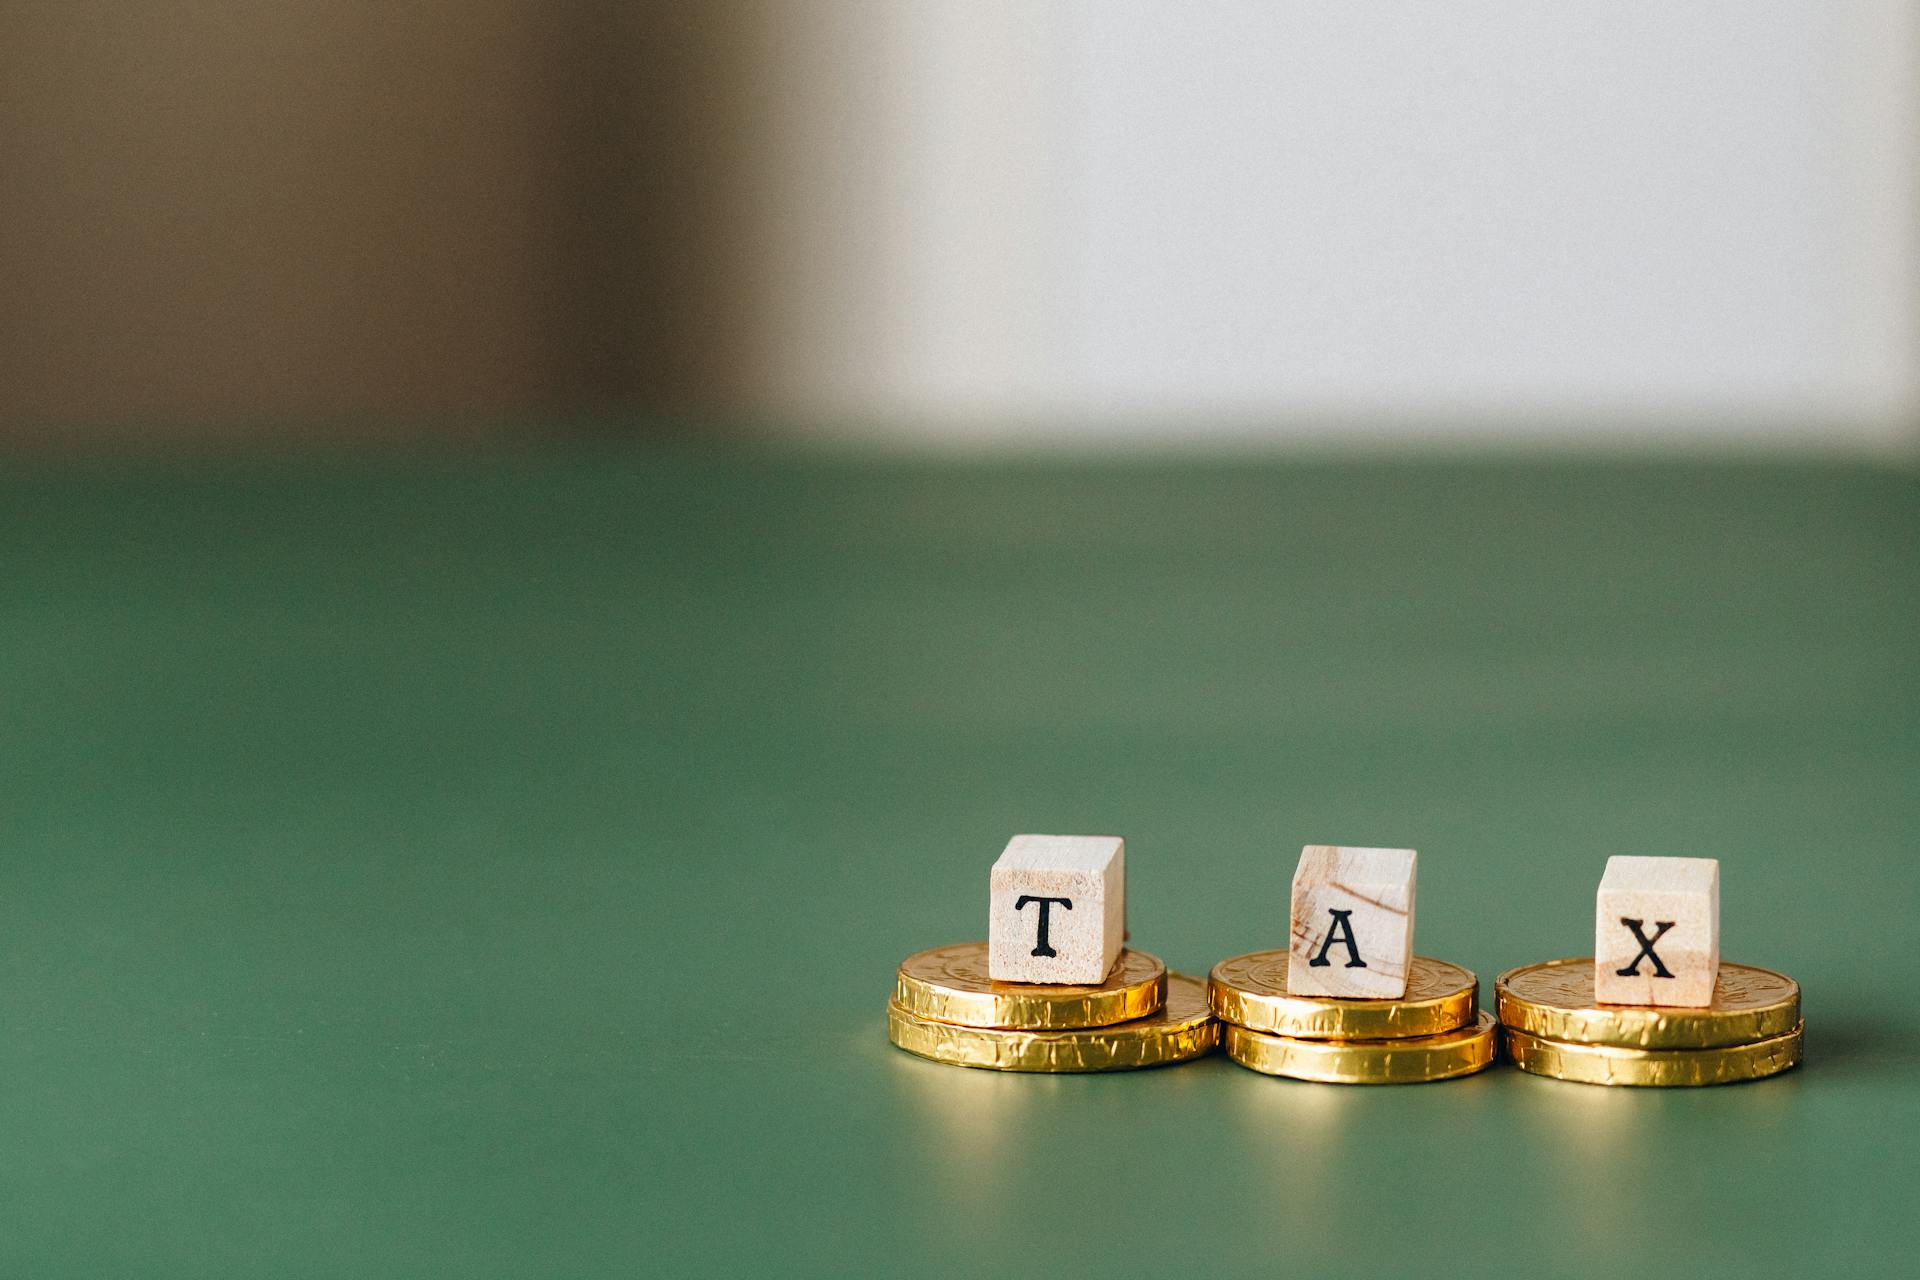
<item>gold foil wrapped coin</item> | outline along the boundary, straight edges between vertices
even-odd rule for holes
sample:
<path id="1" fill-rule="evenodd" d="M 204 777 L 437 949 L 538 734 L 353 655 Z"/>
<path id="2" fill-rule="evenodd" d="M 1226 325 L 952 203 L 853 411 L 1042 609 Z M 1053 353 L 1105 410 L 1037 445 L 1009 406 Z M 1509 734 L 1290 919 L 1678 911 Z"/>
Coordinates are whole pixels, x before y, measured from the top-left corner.
<path id="1" fill-rule="evenodd" d="M 1701 1049 L 1650 1050 L 1563 1042 L 1542 1038 L 1508 1027 L 1503 1033 L 1508 1052 L 1517 1067 L 1532 1073 L 1580 1083 L 1621 1086 L 1703 1086 L 1755 1080 L 1787 1070 L 1802 1061 L 1804 1028 L 1798 1025 L 1789 1032 L 1750 1044 Z"/>
<path id="2" fill-rule="evenodd" d="M 1219 1027 L 1207 1007 L 1205 983 L 1182 973 L 1166 974 L 1167 997 L 1163 1009 L 1149 1016 L 1117 1025 L 1050 1031 L 1028 1031 L 961 1026 L 918 1016 L 890 1001 L 887 1024 L 891 1042 L 908 1052 L 946 1064 L 1008 1071 L 1058 1073 L 1130 1070 L 1182 1062 L 1211 1052 L 1219 1042 Z"/>
<path id="3" fill-rule="evenodd" d="M 1075 1029 L 1110 1025 L 1142 1018 L 1160 1010 L 1167 997 L 1166 968 L 1156 956 L 1125 948 L 1102 984 L 1088 986 L 995 982 L 988 977 L 988 943 L 980 941 L 935 948 L 908 957 L 899 967 L 893 1003 L 911 1016 L 971 1027 L 1029 1030 Z"/>
<path id="4" fill-rule="evenodd" d="M 1323 1083 L 1354 1084 L 1392 1084 L 1432 1082 L 1475 1073 L 1488 1067 L 1496 1057 L 1496 1023 L 1490 1015 L 1481 1012 L 1472 1025 L 1430 1036 L 1351 1041 L 1281 1037 L 1226 1023 L 1221 1024 L 1222 1045 L 1235 1062 L 1261 1073 Z"/>
<path id="5" fill-rule="evenodd" d="M 1472 1025 L 1477 1011 L 1477 978 L 1470 970 L 1426 957 L 1413 957 L 1406 996 L 1399 999 L 1361 999 L 1287 994 L 1288 951 L 1271 949 L 1231 958 L 1216 965 L 1210 974 L 1209 997 L 1216 1017 L 1251 1030 L 1301 1039 L 1384 1039 L 1434 1035 Z"/>
<path id="6" fill-rule="evenodd" d="M 1500 1023 L 1536 1037 L 1570 1043 L 1642 1049 L 1694 1049 L 1742 1045 L 1786 1035 L 1802 1022 L 1798 984 L 1783 974 L 1751 966 L 1721 963 L 1712 1005 L 1703 1008 L 1600 1004 L 1594 996 L 1594 961 L 1591 957 L 1550 961 L 1504 972 L 1495 982 L 1496 1010 Z"/>

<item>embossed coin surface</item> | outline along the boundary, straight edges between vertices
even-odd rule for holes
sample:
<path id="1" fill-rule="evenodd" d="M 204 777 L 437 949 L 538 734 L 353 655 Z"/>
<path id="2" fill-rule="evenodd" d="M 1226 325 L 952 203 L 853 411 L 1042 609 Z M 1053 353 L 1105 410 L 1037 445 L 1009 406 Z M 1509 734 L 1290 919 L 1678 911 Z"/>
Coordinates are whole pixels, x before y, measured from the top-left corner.
<path id="1" fill-rule="evenodd" d="M 1509 1056 L 1524 1071 L 1580 1083 L 1621 1086 L 1703 1086 L 1753 1080 L 1783 1072 L 1800 1063 L 1803 1055 L 1803 1027 L 1797 1026 L 1787 1033 L 1747 1044 L 1704 1049 L 1637 1049 L 1606 1045 L 1576 1044 L 1546 1039 L 1507 1026 L 1502 1033 Z"/>
<path id="2" fill-rule="evenodd" d="M 1210 976 L 1209 995 L 1215 1014 L 1223 1020 L 1252 1030 L 1304 1039 L 1379 1039 L 1434 1035 L 1472 1025 L 1477 1011 L 1477 977 L 1468 969 L 1419 955 L 1413 958 L 1406 996 L 1398 999 L 1364 999 L 1287 995 L 1288 951 L 1268 950 L 1235 957 L 1216 964 Z"/>
<path id="3" fill-rule="evenodd" d="M 1156 956 L 1132 949 L 1123 950 L 1103 983 L 1089 986 L 995 982 L 988 977 L 988 943 L 980 941 L 929 949 L 908 957 L 899 967 L 893 1003 L 909 1015 L 972 1027 L 1042 1030 L 1105 1026 L 1146 1017 L 1161 1008 L 1167 997 L 1166 968 Z"/>
<path id="4" fill-rule="evenodd" d="M 1221 1043 L 1228 1055 L 1238 1064 L 1266 1074 L 1322 1083 L 1361 1084 L 1427 1083 L 1476 1073 L 1492 1064 L 1496 1055 L 1496 1023 L 1490 1015 L 1481 1012 L 1472 1025 L 1432 1036 L 1377 1040 L 1314 1040 L 1270 1035 L 1222 1022 Z"/>
<path id="5" fill-rule="evenodd" d="M 1711 1006 L 1699 1008 L 1600 1004 L 1595 999 L 1592 958 L 1571 958 L 1532 965 L 1502 973 L 1495 983 L 1496 1011 L 1502 1024 L 1537 1037 L 1570 1043 L 1642 1049 L 1696 1049 L 1749 1044 L 1789 1033 L 1802 1022 L 1799 987 L 1791 978 L 1767 969 L 1722 962 Z"/>
<path id="6" fill-rule="evenodd" d="M 1029 1031 L 962 1026 L 917 1016 L 890 1001 L 887 1024 L 891 1043 L 913 1054 L 947 1064 L 1009 1071 L 1059 1073 L 1127 1070 L 1183 1062 L 1211 1052 L 1219 1043 L 1219 1026 L 1207 1008 L 1205 984 L 1198 978 L 1175 973 L 1165 974 L 1168 995 L 1163 1008 L 1150 1016 L 1114 1025 L 1067 1030 Z"/>

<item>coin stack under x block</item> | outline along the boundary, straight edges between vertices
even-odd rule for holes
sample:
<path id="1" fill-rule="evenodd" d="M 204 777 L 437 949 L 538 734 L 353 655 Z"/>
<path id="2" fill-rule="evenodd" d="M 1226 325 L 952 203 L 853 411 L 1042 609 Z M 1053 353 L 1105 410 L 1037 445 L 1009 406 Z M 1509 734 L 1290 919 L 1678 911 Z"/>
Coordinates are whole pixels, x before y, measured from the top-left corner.
<path id="1" fill-rule="evenodd" d="M 1604 1085 L 1693 1086 L 1757 1079 L 1789 1069 L 1801 1060 L 1803 1032 L 1799 990 L 1793 979 L 1769 970 L 1719 961 L 1719 866 L 1714 859 L 1653 857 L 1611 857 L 1597 894 L 1595 957 L 1544 962 L 1503 973 L 1496 982 L 1497 1008 L 1509 1055 L 1520 1069 L 1564 1080 Z"/>
<path id="2" fill-rule="evenodd" d="M 1476 976 L 1460 966 L 1412 954 L 1416 851 L 1320 845 L 1304 848 L 1292 882 L 1289 947 L 1235 957 L 1214 966 L 1207 990 L 1211 1009 L 1222 1020 L 1222 1046 L 1236 1063 L 1265 1074 L 1326 1083 L 1380 1084 L 1431 1082 L 1472 1074 L 1492 1064 L 1496 1052 L 1494 1020 L 1478 1010 Z"/>
<path id="3" fill-rule="evenodd" d="M 1219 1027 L 1209 1011 L 1205 983 L 1169 970 L 1151 953 L 1126 948 L 1124 843 L 1119 837 L 1022 835 L 1014 837 L 993 867 L 990 880 L 989 939 L 920 951 L 901 962 L 888 1012 L 890 1041 L 906 1051 L 946 1064 L 1013 1071 L 1079 1072 L 1133 1069 L 1187 1061 L 1208 1053 L 1218 1045 Z"/>

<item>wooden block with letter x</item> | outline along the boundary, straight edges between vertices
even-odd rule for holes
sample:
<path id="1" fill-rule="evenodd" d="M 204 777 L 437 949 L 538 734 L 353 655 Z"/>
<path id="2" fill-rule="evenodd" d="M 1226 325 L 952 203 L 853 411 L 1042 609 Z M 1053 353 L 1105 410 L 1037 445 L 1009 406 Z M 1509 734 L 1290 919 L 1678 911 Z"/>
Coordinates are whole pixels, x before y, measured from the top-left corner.
<path id="1" fill-rule="evenodd" d="M 1718 860 L 1705 858 L 1610 856 L 1597 895 L 1595 958 L 1595 997 L 1601 1003 L 1698 1007 L 1712 1005 L 1719 965 Z"/>
<path id="2" fill-rule="evenodd" d="M 1417 853 L 1413 850 L 1321 845 L 1304 848 L 1292 881 L 1287 991 L 1294 995 L 1396 999 L 1405 996 L 1411 962 Z"/>
<path id="3" fill-rule="evenodd" d="M 1124 840 L 1111 836 L 1015 835 L 991 871 L 988 966 L 991 980 L 1059 984 L 1097 984 L 1103 981 L 1119 956 L 1125 936 L 1124 873 Z"/>

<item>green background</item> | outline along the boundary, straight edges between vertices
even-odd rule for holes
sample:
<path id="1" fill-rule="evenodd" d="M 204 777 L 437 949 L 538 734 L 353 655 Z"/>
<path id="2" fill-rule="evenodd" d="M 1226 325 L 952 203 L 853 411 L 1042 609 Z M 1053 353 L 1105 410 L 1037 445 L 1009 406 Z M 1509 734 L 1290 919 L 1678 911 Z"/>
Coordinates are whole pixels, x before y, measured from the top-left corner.
<path id="1" fill-rule="evenodd" d="M 474 460 L 33 465 L 1 477 L 0 1271 L 10 1275 L 434 1275 L 826 1273 L 1724 1273 L 1789 1269 L 1912 1274 L 1920 1185 L 1914 857 L 1920 848 L 1920 479 L 1867 464 L 1590 460 L 950 463 L 582 449 Z M 1797 976 L 1809 1022 L 1807 1066 L 1770 1082 L 1700 1091 L 1605 1091 L 1495 1070 L 1445 1085 L 1363 1090 L 1268 1080 L 1221 1060 L 1111 1077 L 1024 1077 L 940 1067 L 889 1048 L 882 1009 L 895 963 L 914 949 L 984 935 L 987 866 L 1015 831 L 1124 834 L 1135 941 L 1187 973 L 1284 939 L 1286 881 L 1303 842 L 1405 845 L 1421 851 L 1418 948 L 1480 973 L 1589 950 L 1593 890 L 1612 852 L 1721 858 L 1725 956 Z"/>

